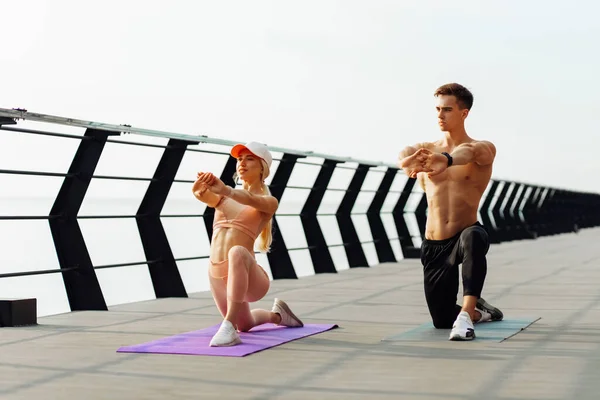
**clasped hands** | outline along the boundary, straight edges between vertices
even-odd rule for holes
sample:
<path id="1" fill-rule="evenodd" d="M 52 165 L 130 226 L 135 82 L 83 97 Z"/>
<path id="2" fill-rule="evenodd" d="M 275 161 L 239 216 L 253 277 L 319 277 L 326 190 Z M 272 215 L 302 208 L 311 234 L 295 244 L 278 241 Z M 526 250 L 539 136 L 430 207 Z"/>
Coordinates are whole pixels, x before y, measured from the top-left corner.
<path id="1" fill-rule="evenodd" d="M 198 172 L 196 181 L 194 183 L 192 190 L 194 194 L 200 195 L 204 194 L 208 190 L 218 195 L 225 195 L 229 192 L 229 187 L 224 184 L 222 180 L 217 177 L 212 173 L 208 172 Z"/>
<path id="2" fill-rule="evenodd" d="M 413 154 L 401 160 L 400 166 L 410 178 L 416 178 L 419 172 L 426 172 L 430 176 L 435 176 L 445 171 L 448 167 L 448 159 L 443 154 L 434 152 L 424 148 L 421 148 Z"/>

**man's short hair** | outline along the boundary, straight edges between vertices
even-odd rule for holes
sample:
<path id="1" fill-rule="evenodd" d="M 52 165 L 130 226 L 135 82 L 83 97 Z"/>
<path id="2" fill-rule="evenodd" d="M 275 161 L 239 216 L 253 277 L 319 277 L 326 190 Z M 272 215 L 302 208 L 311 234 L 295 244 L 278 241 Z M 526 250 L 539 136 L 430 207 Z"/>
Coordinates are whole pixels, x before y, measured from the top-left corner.
<path id="1" fill-rule="evenodd" d="M 462 109 L 471 109 L 473 104 L 474 98 L 472 93 L 465 87 L 457 83 L 449 83 L 439 87 L 434 94 L 435 97 L 442 95 L 452 95 L 456 97 L 458 105 Z"/>

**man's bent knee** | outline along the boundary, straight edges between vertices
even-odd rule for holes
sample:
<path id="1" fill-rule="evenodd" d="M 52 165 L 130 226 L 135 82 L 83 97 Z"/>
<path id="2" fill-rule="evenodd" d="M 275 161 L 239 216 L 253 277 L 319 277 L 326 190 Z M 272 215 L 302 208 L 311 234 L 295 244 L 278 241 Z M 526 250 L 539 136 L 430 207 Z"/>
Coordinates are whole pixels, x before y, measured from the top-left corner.
<path id="1" fill-rule="evenodd" d="M 460 241 L 462 246 L 465 250 L 477 248 L 483 250 L 487 252 L 489 245 L 489 238 L 487 233 L 484 228 L 477 226 L 466 228 L 461 234 Z"/>

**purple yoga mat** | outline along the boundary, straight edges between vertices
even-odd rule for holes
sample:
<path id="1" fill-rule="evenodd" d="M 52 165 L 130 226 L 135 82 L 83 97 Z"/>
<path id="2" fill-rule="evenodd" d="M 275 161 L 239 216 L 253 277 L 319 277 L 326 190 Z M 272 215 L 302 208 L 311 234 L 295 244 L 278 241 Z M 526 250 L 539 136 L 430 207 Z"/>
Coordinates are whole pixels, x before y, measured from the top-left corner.
<path id="1" fill-rule="evenodd" d="M 180 334 L 136 345 L 120 347 L 116 352 L 129 353 L 147 353 L 170 354 L 201 355 L 241 357 L 301 338 L 313 335 L 336 328 L 337 324 L 306 324 L 300 328 L 291 328 L 269 324 L 265 324 L 255 327 L 248 332 L 239 333 L 243 344 L 227 347 L 210 347 L 209 342 L 218 329 L 220 324 L 200 330 Z"/>

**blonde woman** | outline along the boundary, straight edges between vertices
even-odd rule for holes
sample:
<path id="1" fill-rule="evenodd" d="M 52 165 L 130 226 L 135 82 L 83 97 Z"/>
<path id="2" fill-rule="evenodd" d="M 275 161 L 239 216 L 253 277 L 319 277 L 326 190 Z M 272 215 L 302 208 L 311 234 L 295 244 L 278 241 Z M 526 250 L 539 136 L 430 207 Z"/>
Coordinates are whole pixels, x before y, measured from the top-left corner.
<path id="1" fill-rule="evenodd" d="M 265 145 L 253 142 L 243 145 L 239 144 L 232 148 L 230 154 L 237 159 L 236 171 L 237 177 L 243 181 L 243 189 L 234 189 L 226 185 L 217 177 L 209 172 L 199 172 L 192 189 L 195 197 L 209 206 L 215 208 L 211 246 L 210 250 L 209 279 L 212 293 L 217 307 L 224 319 L 219 329 L 212 339 L 209 346 L 230 346 L 242 343 L 238 332 L 244 332 L 264 323 L 271 323 L 291 327 L 303 327 L 302 321 L 295 316 L 285 302 L 275 299 L 272 311 L 257 309 L 250 310 L 249 303 L 262 299 L 269 290 L 270 280 L 266 272 L 255 260 L 254 245 L 258 238 L 259 251 L 268 252 L 272 238 L 271 234 L 272 218 L 278 207 L 278 200 L 273 197 L 264 181 L 269 175 L 273 157 Z"/>

